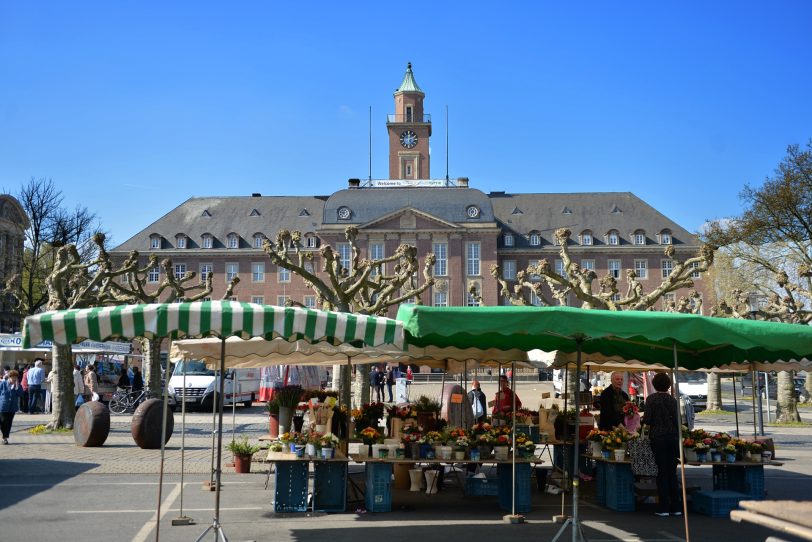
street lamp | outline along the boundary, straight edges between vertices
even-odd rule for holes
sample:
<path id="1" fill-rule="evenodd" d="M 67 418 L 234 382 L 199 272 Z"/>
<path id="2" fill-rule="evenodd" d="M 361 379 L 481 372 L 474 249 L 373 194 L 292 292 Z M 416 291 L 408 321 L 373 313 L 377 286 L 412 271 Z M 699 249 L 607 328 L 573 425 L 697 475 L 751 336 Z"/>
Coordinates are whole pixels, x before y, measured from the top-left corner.
<path id="1" fill-rule="evenodd" d="M 759 372 L 753 370 L 753 382 L 752 386 L 753 394 L 758 394 L 757 413 L 754 413 L 754 427 L 756 424 L 756 418 L 758 423 L 758 427 L 757 431 L 759 435 L 764 436 L 762 407 L 761 396 L 761 381 Z M 748 313 L 749 319 L 756 320 L 759 312 L 763 304 L 764 295 L 757 292 L 751 292 L 747 297 Z M 767 390 L 768 412 L 769 410 L 769 387 L 767 384 Z M 766 381 L 766 372 L 765 379 Z"/>

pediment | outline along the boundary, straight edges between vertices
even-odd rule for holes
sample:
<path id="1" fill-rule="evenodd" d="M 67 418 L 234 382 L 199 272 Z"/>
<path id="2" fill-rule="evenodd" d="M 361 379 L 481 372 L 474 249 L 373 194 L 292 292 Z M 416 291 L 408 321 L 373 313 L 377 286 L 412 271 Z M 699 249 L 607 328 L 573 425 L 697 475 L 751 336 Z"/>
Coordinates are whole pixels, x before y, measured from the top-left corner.
<path id="1" fill-rule="evenodd" d="M 363 224 L 358 225 L 359 229 L 411 230 L 418 229 L 461 229 L 458 225 L 412 207 L 404 207 Z"/>

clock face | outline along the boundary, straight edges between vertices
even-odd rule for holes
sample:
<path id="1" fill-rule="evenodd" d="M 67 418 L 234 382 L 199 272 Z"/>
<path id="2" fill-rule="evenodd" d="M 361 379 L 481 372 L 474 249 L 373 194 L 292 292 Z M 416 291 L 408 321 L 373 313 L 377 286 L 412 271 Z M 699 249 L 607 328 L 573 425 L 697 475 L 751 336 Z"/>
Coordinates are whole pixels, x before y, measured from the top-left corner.
<path id="1" fill-rule="evenodd" d="M 403 132 L 400 136 L 400 141 L 403 147 L 408 148 L 413 148 L 417 143 L 418 139 L 416 134 L 412 130 L 408 130 Z"/>
<path id="2" fill-rule="evenodd" d="M 350 213 L 351 215 L 350 209 L 346 207 L 342 207 L 338 209 L 338 217 L 345 220 L 350 218 Z"/>
<path id="3" fill-rule="evenodd" d="M 469 218 L 477 218 L 479 215 L 479 209 L 475 206 L 469 206 L 466 211 Z"/>

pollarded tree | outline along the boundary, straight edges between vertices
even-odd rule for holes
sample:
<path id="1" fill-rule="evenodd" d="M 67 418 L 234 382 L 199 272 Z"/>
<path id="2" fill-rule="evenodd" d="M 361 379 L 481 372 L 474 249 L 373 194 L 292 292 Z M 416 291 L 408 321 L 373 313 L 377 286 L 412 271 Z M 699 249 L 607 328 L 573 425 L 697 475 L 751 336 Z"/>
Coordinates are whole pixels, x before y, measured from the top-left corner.
<path id="1" fill-rule="evenodd" d="M 301 232 L 284 230 L 278 232 L 274 241 L 266 239 L 263 247 L 273 264 L 289 270 L 304 279 L 306 285 L 315 292 L 318 304 L 322 309 L 373 315 L 384 315 L 390 307 L 409 300 L 420 303 L 420 295 L 435 282 L 432 272 L 435 261 L 435 254 L 427 254 L 422 265 L 422 284 L 417 280 L 421 270 L 416 247 L 402 243 L 391 256 L 377 259 L 362 258 L 357 242 L 358 228 L 349 225 L 345 230 L 345 237 L 350 246 L 351 255 L 349 268 L 344 266 L 339 255 L 328 245 L 322 246 L 319 251 L 321 267 L 318 274 L 312 265 L 314 256 L 313 251 L 304 250 Z M 349 404 L 350 399 L 349 374 L 345 365 L 333 367 L 334 386 L 340 389 L 343 404 Z M 362 364 L 356 371 L 356 401 L 363 403 L 369 402 L 368 366 Z"/>
<path id="2" fill-rule="evenodd" d="M 517 273 L 515 283 L 512 287 L 504 277 L 500 265 L 492 265 L 490 272 L 500 285 L 500 295 L 514 305 L 531 305 L 531 300 L 526 291 L 531 292 L 542 306 L 566 305 L 570 295 L 574 295 L 581 303 L 581 308 L 608 310 L 651 310 L 666 294 L 693 287 L 694 283 L 691 277 L 693 273 L 707 271 L 713 262 L 714 252 L 711 246 L 702 246 L 698 254 L 689 258 L 679 259 L 672 244 L 666 247 L 664 255 L 672 261 L 672 272 L 655 288 L 646 294 L 634 270 L 627 270 L 626 275 L 628 284 L 625 294 L 621 294 L 616 278 L 608 274 L 599 280 L 596 271 L 582 267 L 572 259 L 568 244 L 571 234 L 570 229 L 560 228 L 555 231 L 555 241 L 560 246 L 559 255 L 563 264 L 563 274 L 559 274 L 546 258 Z M 703 300 L 697 290 L 690 290 L 689 294 L 676 301 L 666 301 L 662 308 L 667 311 L 700 313 Z M 575 393 L 579 379 L 571 378 L 568 393 Z M 596 280 L 599 290 L 595 290 Z"/>
<path id="3" fill-rule="evenodd" d="M 812 316 L 812 139 L 803 150 L 797 145 L 791 145 L 772 177 L 768 177 L 760 188 L 746 185 L 740 196 L 745 205 L 745 210 L 740 217 L 711 223 L 706 234 L 707 239 L 723 249 L 734 262 L 739 273 L 749 277 L 755 289 L 734 291 L 715 308 L 714 314 L 721 316 L 758 318 L 810 326 Z M 783 422 L 799 421 L 792 372 L 780 372 L 778 378 L 777 420 Z M 812 379 L 807 378 L 807 391 L 812 392 Z M 765 301 L 753 303 L 758 298 Z"/>

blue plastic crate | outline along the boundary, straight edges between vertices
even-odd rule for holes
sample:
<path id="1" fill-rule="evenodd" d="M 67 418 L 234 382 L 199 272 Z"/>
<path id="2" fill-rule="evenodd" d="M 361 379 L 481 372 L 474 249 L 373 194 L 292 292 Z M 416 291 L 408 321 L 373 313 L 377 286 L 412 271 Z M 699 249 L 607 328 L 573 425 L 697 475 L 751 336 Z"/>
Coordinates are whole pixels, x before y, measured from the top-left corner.
<path id="1" fill-rule="evenodd" d="M 308 461 L 277 461 L 276 466 L 274 505 L 275 512 L 307 512 L 308 485 Z"/>
<path id="2" fill-rule="evenodd" d="M 390 463 L 381 463 L 367 462 L 365 472 L 366 479 L 365 502 L 366 509 L 370 512 L 391 512 L 392 508 L 391 487 L 391 480 L 394 466 Z"/>
<path id="3" fill-rule="evenodd" d="M 730 511 L 738 508 L 740 501 L 750 498 L 743 493 L 726 490 L 716 490 L 714 491 L 697 491 L 692 494 L 692 509 L 697 512 L 712 517 L 728 517 Z"/>
<path id="4" fill-rule="evenodd" d="M 531 499 L 531 476 L 532 472 L 530 464 L 526 463 L 515 464 L 516 470 L 515 501 L 515 508 L 516 512 L 529 512 L 532 506 Z M 499 494 L 499 504 L 502 509 L 510 511 L 513 506 L 513 480 L 512 465 L 508 464 L 498 464 L 497 471 Z"/>
<path id="5" fill-rule="evenodd" d="M 595 499 L 597 504 L 601 505 L 605 505 L 606 499 L 606 462 L 598 461 L 596 464 L 596 475 L 595 479 L 596 483 L 596 488 Z"/>
<path id="6" fill-rule="evenodd" d="M 605 465 L 605 484 L 604 488 L 605 498 L 605 506 L 610 509 L 623 512 L 635 510 L 634 478 L 630 464 L 620 463 L 613 463 L 603 462 Z"/>
<path id="7" fill-rule="evenodd" d="M 481 478 L 469 477 L 466 479 L 464 493 L 469 496 L 497 496 L 499 493 L 498 478 Z"/>
<path id="8" fill-rule="evenodd" d="M 326 462 L 318 461 L 314 463 L 313 505 L 315 510 L 326 512 L 344 512 L 346 508 L 347 473 L 348 467 L 346 462 Z"/>
<path id="9" fill-rule="evenodd" d="M 764 478 L 764 470 L 762 465 L 755 464 L 750 466 L 738 465 L 734 463 L 729 465 L 713 465 L 713 484 L 714 490 L 728 490 L 743 493 L 751 500 L 763 500 L 765 489 Z"/>

